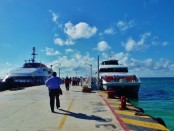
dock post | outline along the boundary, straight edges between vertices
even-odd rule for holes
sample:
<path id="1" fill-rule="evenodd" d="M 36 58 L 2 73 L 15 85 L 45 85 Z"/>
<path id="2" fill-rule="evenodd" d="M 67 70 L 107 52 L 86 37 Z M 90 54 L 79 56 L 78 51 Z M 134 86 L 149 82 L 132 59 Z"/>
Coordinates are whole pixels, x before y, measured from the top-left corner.
<path id="1" fill-rule="evenodd" d="M 113 98 L 111 99 L 115 98 L 115 91 L 111 90 L 109 90 L 107 91 L 108 95 L 108 98 Z"/>
<path id="2" fill-rule="evenodd" d="M 120 109 L 126 109 L 126 97 L 125 96 L 121 96 L 121 105 Z"/>

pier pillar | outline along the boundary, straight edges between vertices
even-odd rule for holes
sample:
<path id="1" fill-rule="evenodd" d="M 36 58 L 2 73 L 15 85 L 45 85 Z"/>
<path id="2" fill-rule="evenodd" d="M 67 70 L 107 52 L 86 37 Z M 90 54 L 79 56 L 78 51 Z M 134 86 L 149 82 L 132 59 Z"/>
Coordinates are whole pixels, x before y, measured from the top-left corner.
<path id="1" fill-rule="evenodd" d="M 115 92 L 116 91 L 110 90 L 107 91 L 108 95 L 108 98 L 115 98 Z"/>
<path id="2" fill-rule="evenodd" d="M 121 96 L 121 105 L 120 109 L 126 109 L 126 97 L 125 96 Z"/>

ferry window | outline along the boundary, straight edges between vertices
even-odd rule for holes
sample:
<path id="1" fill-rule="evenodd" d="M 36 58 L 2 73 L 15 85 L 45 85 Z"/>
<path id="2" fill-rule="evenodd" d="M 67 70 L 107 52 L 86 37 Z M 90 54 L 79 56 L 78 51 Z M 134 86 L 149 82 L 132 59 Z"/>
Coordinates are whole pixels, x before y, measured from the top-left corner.
<path id="1" fill-rule="evenodd" d="M 100 64 L 105 65 L 118 65 L 118 61 L 116 60 L 112 60 L 114 61 L 104 61 Z"/>
<path id="2" fill-rule="evenodd" d="M 31 68 L 31 64 L 27 63 L 26 64 L 25 63 L 23 67 L 26 68 Z"/>
<path id="3" fill-rule="evenodd" d="M 39 63 L 25 63 L 23 67 L 26 68 L 32 68 L 43 67 L 47 67 L 43 64 Z"/>
<path id="4" fill-rule="evenodd" d="M 126 68 L 102 68 L 101 67 L 100 72 L 128 72 L 128 69 Z"/>

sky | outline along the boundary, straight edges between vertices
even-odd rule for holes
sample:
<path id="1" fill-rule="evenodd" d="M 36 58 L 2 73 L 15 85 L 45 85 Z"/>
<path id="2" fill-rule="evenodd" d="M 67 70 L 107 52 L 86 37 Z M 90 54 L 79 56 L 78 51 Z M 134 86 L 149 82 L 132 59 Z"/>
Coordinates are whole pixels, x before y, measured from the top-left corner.
<path id="1" fill-rule="evenodd" d="M 90 76 L 90 63 L 92 66 L 93 77 L 97 69 L 97 60 L 99 55 L 100 62 L 106 59 L 111 55 L 113 59 L 118 59 L 120 64 L 128 66 L 129 72 L 136 74 L 139 77 L 174 77 L 174 24 L 174 0 L 24 0 L 0 0 L 0 77 L 4 77 L 11 70 L 22 66 L 26 60 L 32 58 L 31 53 L 34 46 L 37 52 L 36 61 L 44 63 L 49 67 L 53 65 L 54 72 L 55 71 L 61 70 L 61 76 Z"/>

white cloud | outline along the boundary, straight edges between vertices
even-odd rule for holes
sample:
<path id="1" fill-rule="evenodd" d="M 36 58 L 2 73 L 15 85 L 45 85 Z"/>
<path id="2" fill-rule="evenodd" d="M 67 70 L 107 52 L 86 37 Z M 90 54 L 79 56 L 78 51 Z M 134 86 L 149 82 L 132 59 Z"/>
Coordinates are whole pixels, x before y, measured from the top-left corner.
<path id="1" fill-rule="evenodd" d="M 161 42 L 159 39 L 159 37 L 155 36 L 152 38 L 151 44 L 154 46 L 160 46 L 158 45 L 162 46 L 166 46 L 170 43 L 166 41 Z"/>
<path id="2" fill-rule="evenodd" d="M 162 43 L 162 46 L 167 46 L 169 43 L 166 41 Z"/>
<path id="3" fill-rule="evenodd" d="M 153 62 L 152 58 L 149 58 L 144 61 L 144 62 L 147 67 L 149 67 L 153 66 Z"/>
<path id="4" fill-rule="evenodd" d="M 7 62 L 6 61 L 5 65 L 10 66 L 11 66 L 11 63 Z"/>
<path id="5" fill-rule="evenodd" d="M 59 37 L 58 37 L 54 39 L 54 43 L 61 46 L 66 45 L 71 45 L 76 44 L 70 39 L 66 39 L 65 41 Z"/>
<path id="6" fill-rule="evenodd" d="M 129 52 L 120 52 L 116 53 L 112 52 L 112 57 L 119 60 L 119 63 L 123 65 L 128 66 L 129 70 L 129 72 L 135 74 L 140 77 L 151 77 L 156 76 L 161 77 L 159 76 L 165 77 L 173 76 L 174 72 L 174 62 L 170 60 L 165 58 L 161 58 L 157 60 L 152 59 L 154 58 L 138 59 L 129 54 Z M 81 75 L 83 76 L 90 75 L 90 66 L 83 64 L 86 63 L 92 64 L 93 72 L 93 76 L 97 69 L 97 58 L 93 58 L 89 53 L 87 53 L 83 55 L 79 52 L 75 51 L 71 52 L 72 50 L 73 49 L 69 48 L 68 47 L 67 52 L 70 51 L 71 53 L 71 55 L 61 56 L 51 63 L 61 63 L 61 76 L 67 76 L 65 75 L 72 76 L 76 76 L 76 70 L 77 72 L 77 76 Z M 103 59 L 107 59 L 109 58 L 109 54 L 102 52 L 103 55 L 104 53 L 104 57 L 100 56 L 100 61 Z M 59 64 L 58 64 L 52 67 L 56 71 L 58 71 Z M 143 38 L 146 36 L 142 35 Z M 55 50 L 52 51 L 55 52 Z"/>
<path id="7" fill-rule="evenodd" d="M 134 58 L 130 58 L 128 62 L 130 63 L 129 66 L 135 68 L 142 68 L 140 69 L 144 68 L 148 68 L 153 69 L 154 68 L 154 64 L 155 64 L 152 58 L 148 58 L 144 60 L 138 60 Z"/>
<path id="8" fill-rule="evenodd" d="M 82 55 L 81 55 L 77 53 L 77 54 L 74 55 L 74 58 L 78 60 L 80 60 L 82 57 Z"/>
<path id="9" fill-rule="evenodd" d="M 143 77 L 169 77 L 173 76 L 174 72 L 174 63 L 170 60 L 163 58 L 158 59 L 160 60 L 155 60 L 151 58 L 149 58 L 141 60 L 140 59 L 132 58 L 129 53 L 119 52 L 114 54 L 112 51 L 112 54 L 113 58 L 119 60 L 119 63 L 123 65 L 128 66 L 129 72 L 137 75 Z M 100 57 L 100 60 L 105 59 L 109 59 L 108 54 L 104 53 L 102 53 L 102 57 Z"/>
<path id="10" fill-rule="evenodd" d="M 74 53 L 71 57 L 65 56 L 59 57 L 59 59 L 50 63 L 49 65 L 54 65 L 53 68 L 53 70 L 58 72 L 58 68 L 60 67 L 61 77 L 64 77 L 68 75 L 69 76 L 73 77 L 77 75 L 79 77 L 81 76 L 86 77 L 86 75 L 90 76 L 90 71 L 88 66 L 83 63 L 86 63 L 84 62 L 89 63 L 93 65 L 93 76 L 96 70 L 97 70 L 96 67 L 97 67 L 95 59 L 88 54 L 82 55 L 79 53 Z"/>
<path id="11" fill-rule="evenodd" d="M 172 69 L 173 65 L 174 65 L 171 61 L 164 58 L 159 58 L 161 59 L 157 62 L 156 63 L 154 68 L 157 69 L 166 69 L 174 70 L 174 69 Z"/>
<path id="12" fill-rule="evenodd" d="M 123 65 L 127 65 L 128 63 L 127 62 L 129 58 L 128 54 L 123 52 L 119 52 L 121 53 L 117 53 L 113 55 L 113 58 L 118 59 L 116 60 L 120 60 L 118 61 Z"/>
<path id="13" fill-rule="evenodd" d="M 115 32 L 113 28 L 109 28 L 104 31 L 105 34 L 110 34 L 111 35 L 115 34 Z"/>
<path id="14" fill-rule="evenodd" d="M 167 59 L 162 58 L 158 60 L 156 60 L 156 61 L 151 58 L 143 59 L 145 60 L 140 60 L 133 58 L 128 58 L 126 62 L 129 68 L 130 68 L 130 72 L 137 74 L 143 77 L 166 77 L 173 76 L 174 70 L 174 63 Z"/>
<path id="15" fill-rule="evenodd" d="M 52 17 L 52 21 L 56 23 L 58 23 L 58 18 L 59 18 L 57 14 L 51 10 L 48 11 L 51 13 Z"/>
<path id="16" fill-rule="evenodd" d="M 116 53 L 112 52 L 112 54 L 113 58 L 118 59 L 120 64 L 128 66 L 129 70 L 130 73 L 134 73 L 140 77 L 161 77 L 169 77 L 173 76 L 174 72 L 174 62 L 168 59 L 162 58 L 158 59 L 160 60 L 155 60 L 151 58 L 144 59 L 140 59 L 132 58 L 130 54 L 128 53 L 122 52 Z M 54 65 L 53 70 L 58 72 L 59 66 L 61 67 L 61 77 L 64 76 L 76 76 L 76 70 L 77 72 L 77 76 L 83 76 L 90 75 L 90 67 L 83 63 L 87 63 L 92 64 L 93 72 L 93 77 L 97 69 L 97 62 L 96 58 L 91 57 L 89 53 L 87 53 L 83 55 L 78 52 L 74 53 L 76 52 L 73 51 L 71 56 L 61 56 L 57 59 L 51 63 L 45 62 L 43 63 L 48 63 L 48 65 Z M 15 68 L 20 67 L 19 66 L 12 64 L 8 64 L 8 61 L 7 63 L 1 64 L 0 65 L 0 66 L 2 70 L 0 74 L 0 76 L 5 76 L 11 70 Z M 57 51 L 51 48 L 46 47 L 48 48 L 45 48 L 45 51 L 51 52 L 51 54 L 53 54 Z M 109 55 L 103 52 L 103 53 L 105 57 L 100 56 L 100 61 L 103 59 L 109 58 Z M 69 50 L 71 50 L 70 47 Z"/>
<path id="17" fill-rule="evenodd" d="M 74 26 L 71 22 L 67 22 L 65 25 L 64 31 L 70 38 L 75 39 L 85 38 L 89 38 L 96 34 L 97 30 L 97 28 L 95 27 L 90 27 L 87 23 L 81 22 L 75 25 Z"/>
<path id="18" fill-rule="evenodd" d="M 105 51 L 111 49 L 111 48 L 106 41 L 100 41 L 97 46 L 98 47 L 93 49 L 95 50 L 102 51 Z"/>
<path id="19" fill-rule="evenodd" d="M 65 53 L 68 53 L 73 52 L 73 49 L 69 48 L 67 49 L 65 49 Z"/>
<path id="20" fill-rule="evenodd" d="M 132 20 L 128 22 L 122 21 L 118 21 L 116 24 L 117 27 L 120 31 L 124 31 L 128 30 L 128 29 L 133 27 L 134 25 L 134 21 Z"/>
<path id="21" fill-rule="evenodd" d="M 61 54 L 60 53 L 60 52 L 56 50 L 56 51 L 52 48 L 45 47 L 45 51 L 47 56 L 53 56 Z"/>
<path id="22" fill-rule="evenodd" d="M 132 51 L 136 45 L 135 39 L 134 41 L 131 37 L 130 37 L 125 44 L 124 47 L 126 51 Z"/>
<path id="23" fill-rule="evenodd" d="M 123 45 L 126 51 L 135 51 L 144 50 L 150 47 L 150 45 L 146 43 L 148 43 L 148 37 L 152 36 L 151 35 L 151 33 L 147 32 L 149 33 L 144 33 L 141 37 L 139 41 L 136 42 L 135 40 L 130 37 L 125 44 L 124 42 Z"/>

